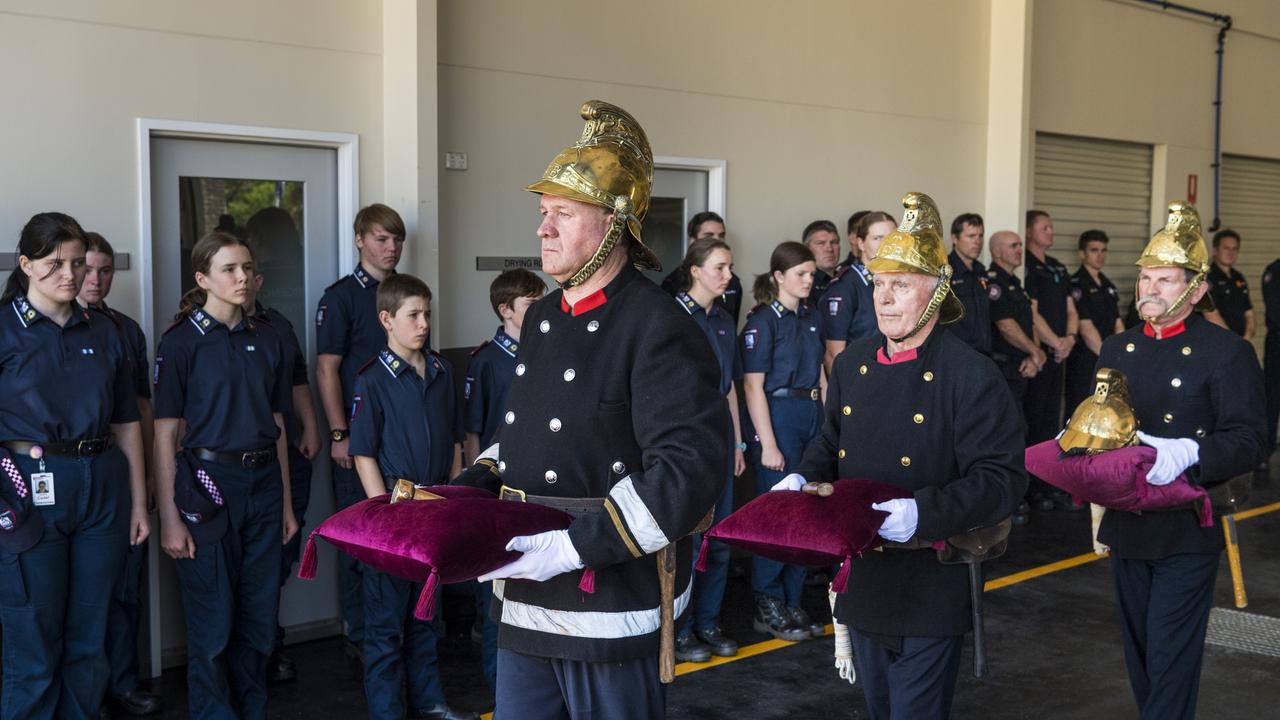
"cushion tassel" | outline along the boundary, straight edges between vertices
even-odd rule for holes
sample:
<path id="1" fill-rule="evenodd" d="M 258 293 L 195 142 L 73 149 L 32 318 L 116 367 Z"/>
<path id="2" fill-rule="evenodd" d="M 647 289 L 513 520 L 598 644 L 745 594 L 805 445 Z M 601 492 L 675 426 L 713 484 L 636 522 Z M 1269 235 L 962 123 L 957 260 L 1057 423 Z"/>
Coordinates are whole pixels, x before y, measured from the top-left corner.
<path id="1" fill-rule="evenodd" d="M 595 574 L 593 569 L 588 567 L 583 570 L 581 579 L 577 587 L 584 593 L 593 594 L 595 591 Z"/>
<path id="2" fill-rule="evenodd" d="M 309 580 L 314 579 L 317 567 L 317 553 L 315 537 L 314 531 L 308 538 L 301 561 L 298 573 L 298 577 L 302 579 Z"/>
<path id="3" fill-rule="evenodd" d="M 695 569 L 699 572 L 706 572 L 708 559 L 710 539 L 704 534 L 697 559 L 695 565 Z"/>
<path id="4" fill-rule="evenodd" d="M 852 556 L 846 556 L 832 582 L 831 586 L 835 593 L 843 593 L 847 590 L 847 585 L 851 570 Z"/>
<path id="5" fill-rule="evenodd" d="M 435 607 L 435 597 L 439 582 L 438 572 L 433 568 L 420 593 L 418 601 L 415 608 L 414 617 L 420 620 L 427 621 L 432 619 Z"/>

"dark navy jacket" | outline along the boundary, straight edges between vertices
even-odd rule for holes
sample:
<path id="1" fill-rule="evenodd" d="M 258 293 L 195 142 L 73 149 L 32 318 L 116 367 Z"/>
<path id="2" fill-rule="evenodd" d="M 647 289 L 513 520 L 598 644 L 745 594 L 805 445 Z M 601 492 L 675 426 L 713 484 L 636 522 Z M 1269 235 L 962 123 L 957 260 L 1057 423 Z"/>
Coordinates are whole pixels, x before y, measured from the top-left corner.
<path id="1" fill-rule="evenodd" d="M 110 426 L 139 420 L 131 358 L 118 330 L 105 315 L 76 306 L 65 326 L 60 326 L 34 309 L 22 294 L 0 307 L 0 397 L 0 441 L 13 440 L 40 442 L 80 440 L 109 436 Z"/>
<path id="2" fill-rule="evenodd" d="M 971 268 L 967 267 L 953 249 L 949 255 L 949 261 L 953 271 L 951 286 L 953 291 L 964 307 L 964 316 L 958 321 L 947 326 L 947 330 L 980 353 L 987 355 L 991 353 L 993 332 L 986 269 L 981 262 L 974 260 Z"/>
<path id="3" fill-rule="evenodd" d="M 471 354 L 464 385 L 464 432 L 478 434 L 481 452 L 491 444 L 506 409 L 507 397 L 515 372 L 519 343 L 499 327 L 492 341 L 487 341 L 476 348 Z"/>
<path id="4" fill-rule="evenodd" d="M 410 363 L 385 347 L 358 372 L 351 410 L 351 455 L 376 458 L 385 481 L 408 479 L 417 484 L 432 485 L 448 483 L 455 454 L 454 445 L 462 440 L 458 432 L 452 371 L 448 362 L 433 352 L 425 351 L 425 375 L 420 377 Z"/>

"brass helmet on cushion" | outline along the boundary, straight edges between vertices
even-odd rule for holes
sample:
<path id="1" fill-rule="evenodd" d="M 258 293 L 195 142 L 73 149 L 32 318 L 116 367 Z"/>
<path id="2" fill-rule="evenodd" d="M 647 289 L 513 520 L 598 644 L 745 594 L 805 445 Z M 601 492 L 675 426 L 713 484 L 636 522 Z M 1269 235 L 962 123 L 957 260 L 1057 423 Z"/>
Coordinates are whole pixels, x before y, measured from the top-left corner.
<path id="1" fill-rule="evenodd" d="M 1137 444 L 1137 422 L 1133 411 L 1125 377 L 1119 370 L 1103 368 L 1096 373 L 1096 384 L 1094 394 L 1080 403 L 1072 415 L 1065 429 L 1058 439 L 1059 446 L 1064 452 L 1082 451 L 1090 455 Z"/>
<path id="2" fill-rule="evenodd" d="M 1202 234 L 1200 217 L 1194 206 L 1181 200 L 1169 203 L 1166 226 L 1153 236 L 1135 264 L 1143 268 L 1177 267 L 1196 273 L 1184 292 L 1164 314 L 1173 314 L 1184 304 L 1197 287 L 1205 281 L 1209 267 L 1209 254 Z M 1215 309 L 1210 294 L 1206 293 L 1196 306 L 1196 310 L 1207 311 Z"/>
<path id="3" fill-rule="evenodd" d="M 659 258 L 641 241 L 641 224 L 649 205 L 654 169 L 653 155 L 645 131 L 631 115 L 617 106 L 598 100 L 589 100 L 581 106 L 580 114 L 586 121 L 581 137 L 571 146 L 561 151 L 552 161 L 541 179 L 524 188 L 530 192 L 559 196 L 604 207 L 614 213 L 614 222 L 593 257 L 572 277 L 560 285 L 565 288 L 580 284 L 597 271 L 616 245 L 624 225 L 629 229 L 633 241 L 630 246 L 631 260 L 640 269 L 661 270 Z"/>
<path id="4" fill-rule="evenodd" d="M 895 272 L 925 274 L 938 278 L 938 284 L 933 295 L 913 330 L 902 338 L 892 338 L 896 343 L 906 339 L 923 329 L 935 313 L 940 311 L 939 322 L 945 324 L 960 320 L 964 314 L 963 306 L 951 288 L 952 270 L 943 241 L 942 231 L 943 225 L 935 203 L 927 194 L 909 191 L 901 200 L 905 211 L 901 222 L 895 230 L 885 237 L 876 254 L 866 265 L 870 273 Z"/>

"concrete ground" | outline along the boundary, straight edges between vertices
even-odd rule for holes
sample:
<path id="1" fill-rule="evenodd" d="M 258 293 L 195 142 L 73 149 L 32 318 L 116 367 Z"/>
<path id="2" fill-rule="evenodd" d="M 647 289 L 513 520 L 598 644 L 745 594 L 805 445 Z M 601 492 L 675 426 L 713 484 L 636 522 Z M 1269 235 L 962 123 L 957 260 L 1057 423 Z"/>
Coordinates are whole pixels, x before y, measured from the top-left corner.
<path id="1" fill-rule="evenodd" d="M 1125 672 L 1109 559 L 1103 558 L 988 591 L 985 595 L 988 676 L 974 680 L 970 640 L 963 659 L 953 717 L 993 719 L 1120 719 L 1137 717 Z M 779 647 L 715 666 L 682 665 L 667 697 L 670 720 L 841 718 L 867 718 L 861 689 L 841 682 L 831 664 L 832 641 L 829 637 L 795 644 L 772 643 L 750 648 L 769 639 L 751 630 L 751 590 L 744 576 L 730 579 L 722 617 L 726 632 L 752 650 Z M 302 674 L 297 682 L 271 689 L 271 718 L 363 718 L 365 713 L 359 668 L 343 657 L 340 640 L 323 640 L 288 648 Z M 1271 656 L 1210 645 L 1206 646 L 1198 716 L 1217 719 L 1275 717 L 1280 703 L 1280 646 Z M 1091 552 L 1088 512 L 1035 512 L 1030 526 L 1014 529 L 1008 554 L 988 567 L 988 581 Z M 1280 619 L 1280 514 L 1279 510 L 1240 521 L 1239 531 L 1249 613 Z M 466 637 L 468 598 L 455 596 L 445 614 L 453 618 L 450 637 L 441 646 L 441 665 L 446 691 L 452 703 L 467 709 L 492 710 L 492 697 L 481 676 L 477 649 Z M 168 670 L 154 685 L 169 704 L 163 718 L 185 718 L 184 670 Z M 1270 479 L 1258 478 L 1250 508 L 1280 501 L 1280 461 L 1274 461 Z M 1214 608 L 1234 608 L 1229 571 L 1223 554 Z M 805 606 L 816 617 L 829 618 L 823 588 L 806 588 Z"/>

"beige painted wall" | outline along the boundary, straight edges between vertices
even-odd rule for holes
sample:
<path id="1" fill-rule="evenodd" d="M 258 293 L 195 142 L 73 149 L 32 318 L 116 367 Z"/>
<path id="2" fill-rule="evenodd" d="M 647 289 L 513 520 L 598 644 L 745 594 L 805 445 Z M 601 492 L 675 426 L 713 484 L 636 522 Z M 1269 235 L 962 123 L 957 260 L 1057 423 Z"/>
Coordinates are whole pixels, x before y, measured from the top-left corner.
<path id="1" fill-rule="evenodd" d="M 797 237 L 809 220 L 824 217 L 842 225 L 852 211 L 868 207 L 900 213 L 899 197 L 910 189 L 932 194 L 947 217 L 983 206 L 986 131 L 988 6 L 986 2 L 856 2 L 821 0 L 791 3 L 656 0 L 637 13 L 633 2 L 566 0 L 539 14 L 517 0 L 447 1 L 439 3 L 440 150 L 468 152 L 468 171 L 440 171 L 441 299 L 435 312 L 443 319 L 442 347 L 474 345 L 490 336 L 496 323 L 487 301 L 487 286 L 495 274 L 474 271 L 476 255 L 537 255 L 535 199 L 520 189 L 539 176 L 556 151 L 575 140 L 583 125 L 576 112 L 581 102 L 597 96 L 630 110 L 646 128 L 656 154 L 727 160 L 727 220 L 740 276 L 761 271 L 777 241 Z M 586 17 L 617 19 L 619 31 L 573 32 L 573 20 Z"/>
<path id="2" fill-rule="evenodd" d="M 203 3 L 190 0 L 137 0 L 125 3 L 84 0 L 53 3 L 18 0 L 0 0 L 0 84 L 7 100 L 0 121 L 4 170 L 0 177 L 0 250 L 12 250 L 20 227 L 32 213 L 53 208 L 71 213 L 87 228 L 102 232 L 118 250 L 136 254 L 139 249 L 136 118 L 143 117 L 359 133 L 361 142 L 361 196 L 378 198 L 382 191 L 382 29 L 380 4 L 354 0 L 291 0 L 268 3 L 240 0 Z M 111 300 L 117 308 L 137 316 L 140 301 L 137 270 L 119 273 Z"/>
<path id="3" fill-rule="evenodd" d="M 1158 163 L 1153 185 L 1164 202 L 1185 196 L 1188 173 L 1199 175 L 1198 204 L 1207 227 L 1212 218 L 1213 98 L 1215 75 L 1216 25 L 1156 8 L 1117 0 L 1036 0 L 1034 15 L 1031 106 L 1033 128 L 1037 130 L 1168 146 L 1165 162 Z M 1257 0 L 1217 0 L 1188 4 L 1233 16 L 1234 28 L 1227 36 L 1224 76 L 1222 152 L 1280 158 L 1280 133 L 1275 132 L 1275 118 L 1280 115 L 1280 84 L 1274 80 L 1280 65 L 1280 3 Z M 1153 224 L 1164 217 L 1161 209 L 1153 207 Z"/>

